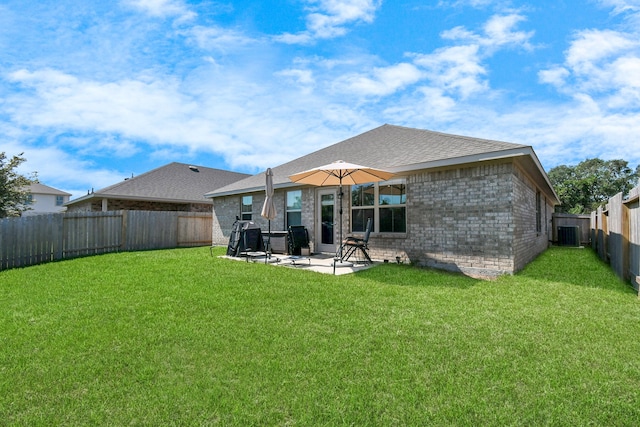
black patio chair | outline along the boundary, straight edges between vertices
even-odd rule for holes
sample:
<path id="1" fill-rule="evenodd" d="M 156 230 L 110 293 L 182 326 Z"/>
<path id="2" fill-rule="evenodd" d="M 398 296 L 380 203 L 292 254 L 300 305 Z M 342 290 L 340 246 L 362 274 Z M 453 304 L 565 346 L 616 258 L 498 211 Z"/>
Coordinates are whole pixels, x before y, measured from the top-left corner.
<path id="1" fill-rule="evenodd" d="M 373 263 L 367 251 L 368 249 L 368 242 L 372 228 L 373 224 L 371 218 L 368 218 L 363 238 L 347 237 L 343 243 L 342 247 L 343 251 L 343 260 L 347 261 L 353 255 L 358 251 L 364 256 L 365 260 L 369 263 Z"/>
<path id="2" fill-rule="evenodd" d="M 308 233 L 306 227 L 302 226 L 288 226 L 288 249 L 289 255 L 293 255 L 298 256 L 302 254 L 302 248 L 309 249 L 309 240 Z"/>

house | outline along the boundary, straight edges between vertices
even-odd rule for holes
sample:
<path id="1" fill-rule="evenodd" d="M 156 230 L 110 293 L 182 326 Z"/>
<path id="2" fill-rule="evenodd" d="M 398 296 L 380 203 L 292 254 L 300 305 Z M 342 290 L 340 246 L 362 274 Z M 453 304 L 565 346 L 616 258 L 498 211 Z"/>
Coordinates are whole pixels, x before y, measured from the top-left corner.
<path id="1" fill-rule="evenodd" d="M 21 216 L 28 216 L 42 214 L 64 212 L 67 208 L 63 205 L 69 201 L 71 194 L 40 183 L 30 183 L 28 190 L 28 198 L 26 203 L 28 210 L 22 212 Z"/>
<path id="2" fill-rule="evenodd" d="M 274 198 L 279 214 L 271 224 L 272 229 L 285 229 L 290 225 L 302 224 L 308 228 L 313 251 L 330 253 L 336 250 L 339 207 L 338 187 L 301 186 L 290 181 L 290 175 L 339 160 L 387 170 L 397 174 L 389 181 L 344 187 L 342 224 L 344 234 L 362 234 L 368 217 L 373 219 L 374 226 L 369 242 L 369 252 L 373 259 L 395 261 L 456 271 L 475 276 L 492 276 L 517 272 L 549 246 L 552 213 L 559 200 L 545 172 L 531 146 L 441 133 L 387 124 L 273 168 Z M 213 243 L 226 244 L 235 216 L 253 220 L 266 228 L 266 221 L 259 216 L 264 199 L 265 177 L 261 173 L 209 192 L 206 196 L 213 200 Z"/>
<path id="3" fill-rule="evenodd" d="M 211 199 L 203 197 L 205 193 L 214 189 L 228 185 L 251 175 L 223 170 L 174 162 L 94 192 L 90 192 L 86 195 L 70 201 L 66 205 L 69 212 L 90 211 L 136 210 L 202 212 L 210 212 L 212 203 Z"/>

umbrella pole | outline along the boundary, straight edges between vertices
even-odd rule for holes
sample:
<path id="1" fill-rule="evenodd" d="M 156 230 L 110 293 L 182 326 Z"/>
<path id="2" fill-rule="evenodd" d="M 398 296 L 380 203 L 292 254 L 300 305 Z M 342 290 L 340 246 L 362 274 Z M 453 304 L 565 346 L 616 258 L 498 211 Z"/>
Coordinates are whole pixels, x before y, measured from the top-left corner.
<path id="1" fill-rule="evenodd" d="M 343 262 L 343 257 L 342 236 L 342 226 L 343 204 L 343 194 L 342 183 L 340 179 L 339 194 L 339 243 L 339 248 L 340 262 Z"/>
<path id="2" fill-rule="evenodd" d="M 344 267 L 353 265 L 352 263 L 344 261 L 343 256 L 343 246 L 342 242 L 343 238 L 342 223 L 343 223 L 342 219 L 343 211 L 343 193 L 342 180 L 340 180 L 339 193 L 339 228 L 340 226 L 339 233 L 339 248 L 337 252 L 337 255 L 334 261 L 334 275 L 335 273 L 335 269 L 337 260 L 339 260 L 339 266 L 344 266 Z"/>
<path id="3" fill-rule="evenodd" d="M 271 235 L 270 220 L 268 220 L 268 233 L 267 246 L 266 250 L 265 263 L 267 263 L 267 259 L 270 259 L 271 257 L 271 242 L 270 244 Z"/>

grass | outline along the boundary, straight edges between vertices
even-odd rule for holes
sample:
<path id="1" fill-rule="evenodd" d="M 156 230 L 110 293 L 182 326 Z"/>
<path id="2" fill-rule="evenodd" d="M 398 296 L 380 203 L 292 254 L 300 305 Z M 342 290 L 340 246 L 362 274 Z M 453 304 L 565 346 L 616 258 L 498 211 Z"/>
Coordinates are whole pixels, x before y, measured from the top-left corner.
<path id="1" fill-rule="evenodd" d="M 0 272 L 0 425 L 329 425 L 633 425 L 640 422 L 640 303 L 634 291 L 620 280 L 589 250 L 551 248 L 519 274 L 488 282 L 404 265 L 383 265 L 351 275 L 333 276 L 261 264 L 244 263 L 209 257 L 208 247 L 105 255 Z"/>

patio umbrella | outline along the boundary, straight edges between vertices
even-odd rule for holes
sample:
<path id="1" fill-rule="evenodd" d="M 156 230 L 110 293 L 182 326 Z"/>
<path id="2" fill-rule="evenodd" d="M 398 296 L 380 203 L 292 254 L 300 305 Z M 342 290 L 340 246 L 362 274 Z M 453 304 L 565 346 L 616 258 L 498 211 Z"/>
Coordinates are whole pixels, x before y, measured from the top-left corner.
<path id="1" fill-rule="evenodd" d="M 289 176 L 291 182 L 321 186 L 339 186 L 339 215 L 340 219 L 339 236 L 339 249 L 335 252 L 338 254 L 341 262 L 343 257 L 342 250 L 342 217 L 343 209 L 342 202 L 343 196 L 342 185 L 353 185 L 387 180 L 395 175 L 391 172 L 346 162 L 339 160 L 338 161 Z"/>
<path id="2" fill-rule="evenodd" d="M 266 197 L 261 212 L 261 216 L 268 220 L 268 234 L 267 253 L 270 257 L 271 248 L 270 243 L 271 234 L 270 233 L 270 224 L 271 220 L 275 219 L 277 213 L 273 198 L 274 191 L 273 186 L 273 174 L 271 168 L 267 168 L 265 175 L 265 191 Z"/>

